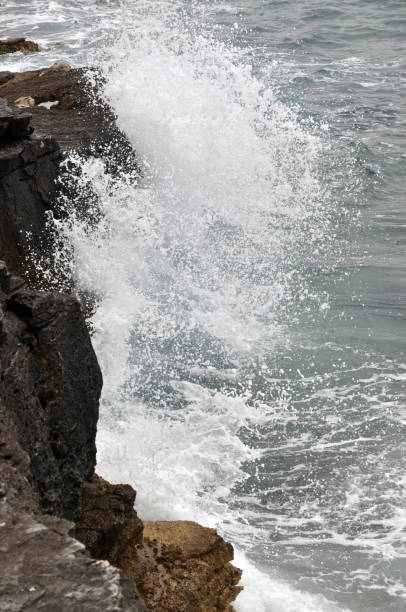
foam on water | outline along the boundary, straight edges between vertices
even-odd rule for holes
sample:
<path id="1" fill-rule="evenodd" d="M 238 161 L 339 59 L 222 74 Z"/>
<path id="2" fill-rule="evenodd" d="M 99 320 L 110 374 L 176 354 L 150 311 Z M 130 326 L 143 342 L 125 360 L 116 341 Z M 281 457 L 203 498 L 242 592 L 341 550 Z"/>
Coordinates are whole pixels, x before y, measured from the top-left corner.
<path id="1" fill-rule="evenodd" d="M 237 562 L 244 570 L 244 591 L 236 605 L 239 612 L 319 611 L 344 610 L 353 606 L 353 594 L 361 592 L 354 609 L 368 611 L 371 601 L 383 610 L 394 610 L 405 593 L 399 577 L 404 556 L 402 497 L 406 484 L 400 475 L 403 418 L 399 403 L 399 386 L 404 380 L 404 366 L 352 345 L 351 309 L 342 303 L 328 320 L 341 243 L 330 217 L 333 202 L 321 177 L 328 159 L 330 184 L 337 180 L 344 191 L 351 192 L 350 174 L 344 174 L 326 142 L 327 127 L 299 121 L 297 113 L 280 102 L 271 83 L 285 68 L 266 61 L 254 75 L 249 50 L 217 39 L 206 26 L 211 9 L 206 2 L 125 2 L 115 16 L 109 50 L 95 57 L 105 79 L 104 94 L 139 156 L 143 176 L 109 174 L 104 160 L 71 159 L 77 167 L 76 189 L 93 193 L 94 207 L 86 218 L 72 210 L 68 220 L 57 225 L 73 251 L 72 265 L 78 290 L 96 296 L 97 307 L 92 320 L 95 346 L 105 379 L 97 444 L 99 472 L 111 481 L 130 482 L 137 490 L 137 508 L 144 519 L 192 519 L 217 528 L 237 546 Z M 335 262 L 322 277 L 324 263 L 333 253 Z M 367 591 L 377 591 L 376 598 L 365 598 Z M 117 20 L 128 25 L 122 32 L 117 26 Z"/>
<path id="2" fill-rule="evenodd" d="M 112 481 L 129 481 L 137 490 L 137 510 L 144 519 L 192 519 L 217 528 L 237 546 L 248 546 L 263 535 L 234 503 L 233 486 L 247 478 L 244 466 L 262 455 L 249 442 L 249 433 L 266 423 L 271 408 L 253 396 L 250 378 L 242 374 L 285 335 L 277 314 L 282 302 L 289 299 L 292 272 L 305 252 L 320 249 L 320 231 L 325 221 L 323 192 L 316 177 L 321 141 L 311 131 L 300 126 L 293 112 L 278 102 L 267 82 L 256 79 L 239 51 L 192 27 L 193 19 L 175 15 L 182 3 L 172 3 L 169 13 L 137 11 L 134 33 L 130 27 L 100 65 L 106 78 L 105 96 L 118 114 L 118 121 L 140 156 L 143 178 L 109 176 L 102 161 L 76 162 L 81 169 L 78 185 L 91 186 L 102 215 L 99 221 L 71 217 L 60 229 L 73 246 L 77 288 L 97 295 L 98 306 L 92 321 L 95 329 L 94 342 L 105 378 L 98 438 L 98 471 Z M 245 593 L 239 599 L 238 611 L 280 610 L 282 600 L 287 610 L 333 610 L 324 598 L 296 591 L 276 577 L 265 577 L 240 551 L 236 561 L 244 570 Z"/>

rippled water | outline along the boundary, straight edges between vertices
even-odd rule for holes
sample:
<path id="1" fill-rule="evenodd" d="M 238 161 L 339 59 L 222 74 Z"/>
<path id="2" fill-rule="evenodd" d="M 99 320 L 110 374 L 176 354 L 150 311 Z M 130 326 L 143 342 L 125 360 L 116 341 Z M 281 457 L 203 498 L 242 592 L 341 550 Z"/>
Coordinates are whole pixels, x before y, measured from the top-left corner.
<path id="1" fill-rule="evenodd" d="M 104 371 L 105 387 L 99 435 L 99 468 L 106 477 L 132 482 L 138 491 L 138 510 L 147 518 L 192 518 L 218 527 L 238 548 L 238 562 L 245 567 L 245 590 L 236 608 L 241 611 L 334 610 L 397 612 L 406 609 L 405 407 L 406 363 L 405 353 L 406 11 L 404 1 L 309 2 L 247 0 L 243 2 L 90 2 L 86 4 L 33 1 L 1 3 L 0 14 L 9 36 L 25 34 L 43 43 L 63 42 L 39 55 L 1 58 L 4 68 L 23 68 L 48 64 L 64 55 L 74 64 L 99 63 L 106 77 L 106 95 L 143 162 L 143 179 L 109 177 L 101 161 L 82 164 L 82 182 L 92 185 L 105 216 L 96 227 L 78 220 L 61 229 L 75 248 L 78 287 L 98 293 L 100 305 L 94 317 L 96 349 Z"/>

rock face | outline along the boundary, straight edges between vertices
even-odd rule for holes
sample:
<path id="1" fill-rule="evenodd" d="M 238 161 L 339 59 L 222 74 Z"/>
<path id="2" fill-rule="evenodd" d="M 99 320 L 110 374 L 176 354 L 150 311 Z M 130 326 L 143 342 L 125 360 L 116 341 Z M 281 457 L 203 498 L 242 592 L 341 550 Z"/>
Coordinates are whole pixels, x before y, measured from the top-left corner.
<path id="1" fill-rule="evenodd" d="M 144 577 L 136 583 L 149 610 L 172 612 L 188 612 L 192 610 L 198 612 L 229 612 L 233 610 L 231 604 L 242 589 L 237 586 L 242 573 L 229 562 L 233 560 L 233 547 L 227 543 L 213 530 L 188 521 L 177 521 L 173 522 L 144 522 L 144 540 L 142 550 L 137 553 L 144 556 L 146 567 Z M 120 566 L 126 575 L 132 577 L 125 564 Z"/>
<path id="2" fill-rule="evenodd" d="M 232 612 L 231 603 L 242 589 L 237 586 L 242 572 L 232 565 L 233 551 L 231 544 L 225 542 L 215 531 L 187 521 L 163 522 L 141 522 L 133 507 L 136 492 L 128 485 L 112 485 L 95 475 L 82 489 L 82 512 L 75 531 L 76 537 L 83 542 L 94 557 L 108 560 L 135 581 L 148 609 L 158 612 Z"/>
<path id="3" fill-rule="evenodd" d="M 51 134 L 58 142 L 62 150 L 81 150 L 99 137 L 99 132 L 105 128 L 105 119 L 100 109 L 95 108 L 90 94 L 86 89 L 86 73 L 85 69 L 61 70 L 51 68 L 42 70 L 30 71 L 23 73 L 11 73 L 11 77 L 0 86 L 0 96 L 5 98 L 11 106 L 18 98 L 29 97 L 33 98 L 36 104 L 29 109 L 32 116 L 32 125 L 39 134 Z M 50 109 L 38 105 L 47 102 L 58 102 Z"/>
<path id="4" fill-rule="evenodd" d="M 101 377 L 78 305 L 72 298 L 27 291 L 22 280 L 10 275 L 1 263 L 0 271 L 0 609 L 5 612 L 68 610 L 74 612 L 131 612 L 147 612 L 134 583 L 108 563 L 91 559 L 83 545 L 71 536 L 74 523 L 41 513 L 41 509 L 67 515 L 76 515 L 78 499 L 78 485 L 93 470 L 95 428 Z"/>
<path id="5" fill-rule="evenodd" d="M 138 594 L 135 584 L 107 562 L 97 561 L 89 557 L 84 548 L 79 542 L 68 535 L 70 524 L 63 520 L 43 516 L 41 520 L 31 514 L 23 513 L 3 500 L 0 504 L 0 520 L 3 525 L 0 534 L 0 607 L 3 612 L 19 612 L 28 611 L 54 612 L 58 610 L 73 612 L 131 612 L 146 612 L 146 608 Z"/>
<path id="6" fill-rule="evenodd" d="M 0 609 L 4 612 L 36 611 L 53 612 L 58 609 L 76 612 L 93 612 L 97 610 L 103 612 L 121 611 L 147 612 L 133 582 L 107 563 L 91 559 L 81 544 L 70 536 L 73 525 L 67 521 L 38 513 L 37 496 L 29 484 L 30 472 L 29 458 L 17 441 L 17 431 L 0 401 L 0 601 Z"/>
<path id="7" fill-rule="evenodd" d="M 23 279 L 10 275 L 4 263 L 0 261 L 0 553 L 0 609 L 8 612 L 69 610 L 75 612 L 112 611 L 201 612 L 232 612 L 231 603 L 239 592 L 240 571 L 231 565 L 234 549 L 214 531 L 189 522 L 142 523 L 134 509 L 135 491 L 128 485 L 112 485 L 94 474 L 96 429 L 102 378 L 79 304 L 71 296 L 28 289 Z M 32 135 L 32 125 L 39 133 L 57 135 L 63 150 L 95 155 L 101 150 L 109 172 L 137 169 L 132 147 L 116 127 L 113 114 L 101 105 L 95 108 L 83 80 L 84 71 L 72 70 L 64 63 L 47 70 L 21 74 L 0 73 L 0 94 L 10 103 L 30 103 L 29 113 L 0 101 L 0 257 L 6 258 L 11 269 L 35 279 L 35 265 L 30 260 L 31 248 L 47 250 L 50 244 L 44 231 L 47 209 L 57 213 L 54 203 L 62 153 L 54 138 Z M 51 108 L 38 106 L 44 102 L 59 102 Z M 144 598 L 147 609 L 138 593 L 136 585 Z"/>
<path id="8" fill-rule="evenodd" d="M 4 40 L 0 40 L 0 54 L 12 53 L 20 51 L 20 52 L 27 53 L 40 51 L 40 48 L 37 43 L 27 40 L 22 37 L 17 38 L 11 38 Z"/>
<path id="9" fill-rule="evenodd" d="M 1 307 L 0 324 L 0 399 L 6 407 L 17 431 L 20 444 L 31 460 L 30 481 L 38 495 L 40 508 L 44 512 L 71 519 L 78 517 L 80 503 L 80 489 L 82 482 L 93 474 L 96 454 L 95 438 L 98 415 L 98 404 L 102 383 L 101 374 L 78 302 L 72 297 L 62 295 L 28 291 L 21 280 L 11 276 L 2 263 L 0 269 L 0 303 Z"/>
<path id="10" fill-rule="evenodd" d="M 45 234 L 46 212 L 50 207 L 56 192 L 56 181 L 61 154 L 57 142 L 51 137 L 37 138 L 30 136 L 32 129 L 30 122 L 31 114 L 10 108 L 0 99 L 0 258 L 6 261 L 11 270 L 17 274 L 26 274 L 32 272 L 34 267 L 29 258 L 33 244 L 40 252 L 47 249 L 47 239 Z"/>
<path id="11" fill-rule="evenodd" d="M 0 609 L 4 612 L 36 611 L 53 612 L 58 609 L 76 612 L 112 611 L 135 612 L 147 612 L 134 583 L 107 563 L 91 559 L 81 544 L 70 536 L 73 525 L 67 521 L 40 514 L 38 510 L 38 496 L 30 485 L 30 462 L 28 454 L 23 451 L 17 439 L 18 435 L 15 425 L 8 415 L 5 406 L 0 399 L 0 597 Z"/>
<path id="12" fill-rule="evenodd" d="M 106 559 L 114 565 L 119 566 L 122 557 L 128 547 L 142 543 L 143 524 L 134 510 L 134 504 L 136 493 L 130 485 L 112 485 L 95 474 L 88 482 L 84 483 L 82 490 L 81 513 L 80 519 L 76 524 L 75 535 L 86 547 L 95 558 Z"/>
<path id="13" fill-rule="evenodd" d="M 107 146 L 111 163 L 133 170 L 137 168 L 136 156 L 131 145 L 126 137 L 116 126 L 114 114 L 99 98 L 95 105 L 95 90 L 89 87 L 87 77 L 89 69 L 71 69 L 66 62 L 57 62 L 48 69 L 18 73 L 0 72 L 0 95 L 12 106 L 19 98 L 32 98 L 35 102 L 35 106 L 31 106 L 32 124 L 38 134 L 51 134 L 58 142 L 62 151 L 91 152 L 97 155 L 104 153 Z M 53 107 L 47 108 L 39 105 L 48 102 L 58 102 Z M 93 70 L 92 77 L 98 79 Z"/>
<path id="14" fill-rule="evenodd" d="M 64 155 L 72 151 L 85 156 L 102 156 L 108 172 L 116 173 L 122 170 L 135 176 L 139 176 L 139 169 L 134 151 L 126 136 L 118 129 L 112 111 L 105 106 L 88 84 L 86 69 L 71 69 L 66 62 L 61 61 L 46 69 L 20 73 L 0 72 L 0 256 L 14 273 L 29 279 L 35 287 L 39 285 L 38 271 L 32 261 L 37 253 L 46 254 L 48 259 L 52 260 L 52 238 L 45 230 L 46 214 L 49 209 L 57 216 L 65 213 L 57 206 L 57 194 L 62 193 L 67 200 L 74 201 L 77 207 L 85 212 L 92 199 L 92 194 L 85 192 L 78 193 L 70 173 L 78 171 L 68 164 L 60 165 Z"/>
<path id="15" fill-rule="evenodd" d="M 0 143 L 15 141 L 16 140 L 20 140 L 28 136 L 32 133 L 33 129 L 30 125 L 31 115 L 27 113 L 22 113 L 17 109 L 13 109 L 8 106 L 5 100 L 0 99 Z"/>
<path id="16" fill-rule="evenodd" d="M 47 211 L 51 210 L 56 217 L 66 214 L 57 204 L 57 194 L 63 194 L 65 201 L 74 201 L 77 208 L 85 214 L 92 201 L 92 193 L 82 189 L 79 193 L 71 174 L 79 171 L 68 163 L 61 166 L 60 162 L 67 153 L 72 150 L 83 155 L 103 156 L 107 171 L 114 173 L 123 170 L 136 176 L 140 173 L 134 152 L 126 137 L 117 127 L 113 113 L 100 100 L 95 104 L 94 93 L 87 84 L 85 69 L 69 69 L 67 62 L 58 62 L 48 69 L 19 73 L 0 72 L 0 259 L 4 259 L 12 272 L 27 279 L 34 286 L 38 286 L 42 279 L 35 263 L 38 254 L 52 266 L 53 237 L 46 230 Z M 70 282 L 68 270 L 59 271 L 68 287 Z M 29 108 L 11 107 L 6 105 L 29 104 Z"/>

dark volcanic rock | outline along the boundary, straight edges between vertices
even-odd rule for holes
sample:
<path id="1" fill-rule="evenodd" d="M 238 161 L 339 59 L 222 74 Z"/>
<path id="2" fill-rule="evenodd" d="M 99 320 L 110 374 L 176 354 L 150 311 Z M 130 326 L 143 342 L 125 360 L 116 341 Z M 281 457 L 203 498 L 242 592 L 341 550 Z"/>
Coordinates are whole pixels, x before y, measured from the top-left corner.
<path id="1" fill-rule="evenodd" d="M 29 108 L 32 115 L 32 124 L 38 134 L 51 134 L 58 142 L 62 150 L 81 150 L 100 137 L 100 132 L 106 128 L 106 122 L 102 109 L 95 107 L 86 86 L 86 71 L 82 69 L 76 69 L 68 71 L 56 71 L 51 68 L 47 69 L 14 74 L 12 79 L 8 79 L 0 88 L 0 96 L 6 98 L 10 105 L 20 98 L 29 96 L 34 99 L 36 106 Z M 38 105 L 45 102 L 59 102 L 50 109 Z"/>
<path id="2" fill-rule="evenodd" d="M 63 151 L 91 152 L 97 155 L 104 153 L 107 146 L 109 153 L 115 164 L 134 170 L 137 166 L 135 155 L 131 145 L 126 137 L 117 127 L 114 114 L 99 98 L 96 90 L 89 86 L 88 81 L 89 69 L 72 69 L 66 72 L 62 68 L 63 62 L 58 62 L 60 69 L 55 65 L 47 69 L 14 74 L 2 84 L 0 79 L 0 97 L 4 97 L 11 106 L 18 98 L 29 97 L 34 99 L 36 106 L 30 107 L 30 114 L 32 114 L 32 125 L 38 134 L 51 134 L 58 142 Z M 59 102 L 49 109 L 38 105 L 45 102 Z M 91 79 L 98 80 L 97 75 L 93 70 Z"/>
<path id="3" fill-rule="evenodd" d="M 105 562 L 96 561 L 90 558 L 81 544 L 70 536 L 73 525 L 65 520 L 40 514 L 38 508 L 38 495 L 30 485 L 30 459 L 19 443 L 17 427 L 0 399 L 0 611 L 5 612 L 21 612 L 26 610 L 52 612 L 59 609 L 75 612 L 111 611 L 126 612 L 145 612 L 146 608 L 139 596 L 134 582 L 125 577 L 122 573 Z M 8 283 L 18 282 L 9 278 Z"/>
<path id="4" fill-rule="evenodd" d="M 43 251 L 47 249 L 47 238 L 45 234 L 46 214 L 51 207 L 56 191 L 56 179 L 58 175 L 60 152 L 57 142 L 52 138 L 47 137 L 42 139 L 28 139 L 0 146 L 0 257 L 5 260 L 14 273 L 27 275 L 33 272 L 33 267 L 30 257 L 33 247 L 38 251 Z"/>
<path id="5" fill-rule="evenodd" d="M 122 170 L 138 177 L 139 170 L 133 149 L 127 138 L 117 127 L 113 113 L 97 96 L 97 92 L 88 85 L 87 75 L 89 71 L 82 69 L 67 70 L 66 62 L 58 62 L 47 69 L 22 73 L 6 74 L 2 85 L 0 80 L 0 94 L 10 106 L 19 100 L 28 98 L 36 104 L 29 107 L 29 113 L 0 104 L 0 256 L 14 273 L 23 276 L 36 287 L 41 281 L 40 271 L 35 268 L 34 261 L 39 253 L 52 269 L 53 236 L 45 229 L 48 209 L 57 217 L 65 214 L 65 210 L 57 204 L 57 194 L 62 194 L 62 201 L 74 201 L 76 207 L 85 213 L 94 200 L 91 190 L 77 189 L 74 177 L 80 169 L 72 163 L 60 164 L 64 152 L 74 151 L 86 157 L 90 155 L 102 157 L 108 172 L 116 173 Z M 24 130 L 30 131 L 33 126 L 35 136 L 11 141 L 11 137 L 25 136 Z M 50 108 L 39 105 L 46 102 L 57 102 Z M 1 143 L 1 133 L 8 142 Z M 68 287 L 70 281 L 65 279 Z"/>
<path id="6" fill-rule="evenodd" d="M 0 609 L 4 612 L 36 611 L 47 612 L 63 611 L 76 612 L 146 612 L 146 608 L 138 594 L 135 583 L 127 578 L 118 570 L 106 562 L 95 560 L 89 557 L 82 544 L 68 535 L 71 524 L 63 520 L 44 516 L 39 518 L 31 514 L 25 513 L 3 501 L 0 505 L 0 521 L 2 525 L 0 533 Z"/>
<path id="7" fill-rule="evenodd" d="M 93 560 L 80 542 L 72 537 L 73 524 L 63 519 L 40 513 L 40 505 L 45 511 L 74 516 L 79 499 L 78 488 L 83 480 L 92 473 L 95 454 L 94 442 L 101 377 L 78 304 L 70 297 L 25 291 L 24 281 L 9 274 L 2 263 L 0 269 L 0 610 L 4 612 L 68 610 L 72 612 L 147 612 L 135 584 L 107 562 Z"/>
<path id="8" fill-rule="evenodd" d="M 22 139 L 28 136 L 32 133 L 33 129 L 30 125 L 31 117 L 30 113 L 23 113 L 18 109 L 12 109 L 7 105 L 6 101 L 0 98 L 0 143 L 9 142 Z"/>
<path id="9" fill-rule="evenodd" d="M 28 137 L 32 130 L 30 123 L 31 114 L 8 108 L 0 98 L 0 258 L 6 261 L 11 270 L 17 274 L 34 275 L 34 267 L 30 261 L 30 255 L 33 248 L 42 253 L 48 249 L 48 239 L 45 233 L 46 213 L 51 207 L 56 191 L 56 182 L 61 154 L 58 144 L 52 137 L 38 138 Z"/>
<path id="10" fill-rule="evenodd" d="M 10 276 L 2 263 L 0 267 L 0 399 L 7 408 L 8 414 L 16 428 L 20 445 L 31 459 L 30 480 L 39 497 L 40 508 L 44 512 L 72 519 L 78 517 L 80 502 L 80 485 L 93 474 L 96 453 L 95 440 L 99 398 L 102 384 L 101 374 L 78 302 L 74 298 L 62 295 L 28 291 L 21 280 Z"/>
<path id="11" fill-rule="evenodd" d="M 12 53 L 20 51 L 20 52 L 27 53 L 40 51 L 40 48 L 38 44 L 32 41 L 30 41 L 22 37 L 16 38 L 11 38 L 4 40 L 0 40 L 0 54 Z"/>
<path id="12" fill-rule="evenodd" d="M 106 559 L 114 565 L 119 565 L 122 554 L 130 546 L 134 547 L 142 542 L 143 526 L 134 509 L 134 504 L 136 493 L 130 485 L 112 485 L 95 474 L 91 480 L 83 485 L 81 495 L 81 518 L 76 524 L 75 535 L 86 547 L 95 558 Z"/>

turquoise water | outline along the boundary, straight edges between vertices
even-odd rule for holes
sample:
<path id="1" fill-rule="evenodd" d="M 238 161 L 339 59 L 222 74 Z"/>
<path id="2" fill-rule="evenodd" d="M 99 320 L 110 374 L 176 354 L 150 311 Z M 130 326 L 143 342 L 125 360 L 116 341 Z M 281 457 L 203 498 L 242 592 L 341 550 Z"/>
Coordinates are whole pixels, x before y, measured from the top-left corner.
<path id="1" fill-rule="evenodd" d="M 405 406 L 406 376 L 405 338 L 406 154 L 406 4 L 393 1 L 318 1 L 170 2 L 90 2 L 86 7 L 38 0 L 33 3 L 7 1 L 0 13 L 8 34 L 64 44 L 35 56 L 1 58 L 5 69 L 48 65 L 63 55 L 76 65 L 99 61 L 107 77 L 106 95 L 144 163 L 144 178 L 138 186 L 130 176 L 112 180 L 98 164 L 85 166 L 83 181 L 93 185 L 105 215 L 103 225 L 92 233 L 78 222 L 64 229 L 75 249 L 78 286 L 100 294 L 95 343 L 106 380 L 99 436 L 99 469 L 110 479 L 131 481 L 138 490 L 139 508 L 144 517 L 191 518 L 214 525 L 235 543 L 247 576 L 239 610 L 337 610 L 399 612 L 406 609 Z"/>

